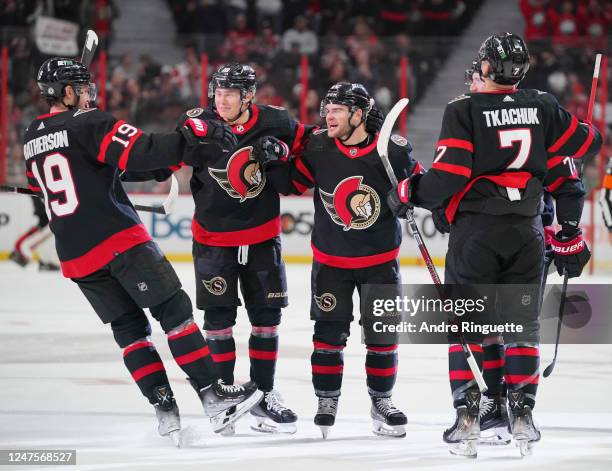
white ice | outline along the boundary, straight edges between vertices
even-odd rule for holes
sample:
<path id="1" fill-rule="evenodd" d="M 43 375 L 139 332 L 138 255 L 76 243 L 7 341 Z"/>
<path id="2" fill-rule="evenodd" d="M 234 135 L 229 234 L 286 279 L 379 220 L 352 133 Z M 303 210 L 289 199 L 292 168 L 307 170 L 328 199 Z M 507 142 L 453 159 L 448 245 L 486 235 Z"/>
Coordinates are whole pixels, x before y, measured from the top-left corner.
<path id="1" fill-rule="evenodd" d="M 249 429 L 250 417 L 238 422 L 236 437 L 214 436 L 193 391 L 172 359 L 159 325 L 155 325 L 153 339 L 164 361 L 182 413 L 184 448 L 178 449 L 156 434 L 153 408 L 144 400 L 122 364 L 122 353 L 115 344 L 108 326 L 102 325 L 74 283 L 55 274 L 38 273 L 34 267 L 23 269 L 8 263 L 0 263 L 0 449 L 77 449 L 77 466 L 62 469 L 97 470 L 216 470 L 219 465 L 237 470 L 399 470 L 530 469 L 559 471 L 581 469 L 612 470 L 612 345 L 562 345 L 553 376 L 540 380 L 536 418 L 544 435 L 531 457 L 521 459 L 517 447 L 480 447 L 477 461 L 450 456 L 441 438 L 442 430 L 451 423 L 452 413 L 448 382 L 446 346 L 401 345 L 400 350 L 400 370 L 394 396 L 396 404 L 409 416 L 406 439 L 385 439 L 371 434 L 368 397 L 365 386 L 364 351 L 356 322 L 345 355 L 345 374 L 337 421 L 326 441 L 322 441 L 312 421 L 316 405 L 311 383 L 310 364 L 312 324 L 309 318 L 309 266 L 288 265 L 290 307 L 284 311 L 276 386 L 299 416 L 297 435 L 262 435 Z M 247 343 L 249 327 L 245 311 L 241 311 L 235 332 L 238 348 L 237 379 L 248 379 Z M 427 272 L 421 268 L 403 268 L 403 281 L 428 283 Z M 174 264 L 189 294 L 193 294 L 192 265 Z M 553 345 L 542 346 L 542 366 L 552 359 Z M 580 282 L 610 283 L 610 278 L 586 278 Z M 549 282 L 559 282 L 558 277 L 550 275 Z M 201 325 L 201 311 L 195 317 Z"/>

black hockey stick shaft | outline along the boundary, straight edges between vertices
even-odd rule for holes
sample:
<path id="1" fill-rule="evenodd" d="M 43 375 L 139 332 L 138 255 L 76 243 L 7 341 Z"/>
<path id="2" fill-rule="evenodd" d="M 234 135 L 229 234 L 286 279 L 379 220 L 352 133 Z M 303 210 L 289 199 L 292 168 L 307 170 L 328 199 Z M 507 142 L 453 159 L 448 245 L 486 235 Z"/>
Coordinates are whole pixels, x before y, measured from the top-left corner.
<path id="1" fill-rule="evenodd" d="M 84 43 L 80 62 L 87 67 L 89 67 L 92 61 L 95 54 L 98 43 L 98 37 L 96 33 L 92 30 L 88 30 L 86 36 L 85 43 Z"/>
<path id="2" fill-rule="evenodd" d="M 0 192 L 20 194 L 39 197 L 43 198 L 42 192 L 37 192 L 28 188 L 19 187 L 7 185 L 0 185 Z M 139 211 L 155 213 L 160 214 L 167 214 L 165 208 L 162 206 L 154 206 L 138 205 L 134 205 L 134 208 Z"/>
<path id="3" fill-rule="evenodd" d="M 566 298 L 567 288 L 569 275 L 566 269 L 564 272 L 563 288 L 562 288 L 559 311 L 558 316 L 558 322 L 554 355 L 552 362 L 546 367 L 543 373 L 543 377 L 548 377 L 552 372 L 556 363 L 557 356 L 563 317 Z"/>
<path id="4" fill-rule="evenodd" d="M 380 131 L 377 146 L 377 150 L 390 182 L 393 188 L 397 188 L 398 184 L 397 178 L 390 163 L 388 156 L 388 145 L 391 135 L 393 127 L 397 118 L 403 109 L 408 103 L 408 99 L 405 98 L 398 101 L 387 115 Z M 445 296 L 443 286 L 428 250 L 423 240 L 417 225 L 414 219 L 412 208 L 407 214 L 408 226 L 412 235 L 416 242 L 440 297 L 444 300 Z M 482 394 L 488 390 L 487 386 L 483 376 L 470 348 L 467 343 L 464 336 L 461 332 L 459 336 L 459 341 L 469 367 Z"/>

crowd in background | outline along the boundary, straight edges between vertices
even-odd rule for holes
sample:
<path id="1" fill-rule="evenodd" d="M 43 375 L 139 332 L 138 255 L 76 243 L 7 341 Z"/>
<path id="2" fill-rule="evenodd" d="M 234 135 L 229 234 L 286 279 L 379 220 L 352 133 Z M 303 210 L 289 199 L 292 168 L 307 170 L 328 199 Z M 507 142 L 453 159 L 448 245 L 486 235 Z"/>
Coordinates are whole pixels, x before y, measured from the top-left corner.
<path id="1" fill-rule="evenodd" d="M 160 63 L 151 55 L 126 54 L 119 57 L 110 56 L 106 84 L 107 109 L 119 117 L 150 130 L 169 129 L 184 108 L 201 102 L 200 53 L 207 53 L 210 73 L 220 64 L 229 61 L 250 62 L 256 69 L 259 81 L 257 102 L 285 107 L 298 117 L 301 92 L 301 57 L 308 57 L 309 88 L 306 95 L 307 123 L 318 122 L 320 96 L 335 82 L 346 81 L 363 83 L 385 111 L 397 100 L 400 57 L 408 58 L 408 93 L 413 104 L 417 103 L 456 42 L 452 40 L 466 28 L 483 0 L 391 0 L 383 2 L 354 0 L 166 0 L 176 26 L 177 42 L 184 54 L 174 64 Z M 573 1 L 519 0 L 526 24 L 525 34 L 532 56 L 532 68 L 522 86 L 553 91 L 573 113 L 584 117 L 595 49 L 607 48 L 612 7 L 602 0 Z M 25 126 L 36 116 L 47 111 L 33 77 L 42 60 L 28 34 L 15 34 L 13 26 L 27 27 L 37 15 L 43 14 L 78 22 L 97 31 L 106 47 L 112 42 L 112 21 L 120 15 L 121 3 L 110 0 L 34 0 L 18 1 L 0 0 L 0 33 L 4 27 L 3 43 L 9 45 L 9 159 L 17 170 L 8 174 L 21 175 L 21 140 Z M 100 66 L 96 61 L 93 66 L 94 75 Z"/>

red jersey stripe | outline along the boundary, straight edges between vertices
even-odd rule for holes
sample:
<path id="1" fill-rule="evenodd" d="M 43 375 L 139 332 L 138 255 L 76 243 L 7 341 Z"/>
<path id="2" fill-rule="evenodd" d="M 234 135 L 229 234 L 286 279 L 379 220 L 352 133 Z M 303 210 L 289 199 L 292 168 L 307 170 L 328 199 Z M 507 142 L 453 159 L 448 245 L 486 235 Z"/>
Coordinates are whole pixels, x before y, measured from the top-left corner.
<path id="1" fill-rule="evenodd" d="M 116 122 L 111 131 L 106 134 L 102 140 L 97 158 L 98 161 L 103 163 L 105 162 L 107 149 L 111 142 L 112 142 L 112 138 L 116 133 L 119 127 L 126 122 L 122 120 Z"/>

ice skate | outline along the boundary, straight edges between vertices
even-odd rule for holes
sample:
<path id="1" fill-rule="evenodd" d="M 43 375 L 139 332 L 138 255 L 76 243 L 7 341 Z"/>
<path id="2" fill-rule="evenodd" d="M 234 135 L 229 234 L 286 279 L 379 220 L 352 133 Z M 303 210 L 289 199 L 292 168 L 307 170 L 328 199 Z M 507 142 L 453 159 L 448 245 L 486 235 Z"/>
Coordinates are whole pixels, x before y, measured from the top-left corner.
<path id="1" fill-rule="evenodd" d="M 17 264 L 22 267 L 24 267 L 29 263 L 29 259 L 22 254 L 21 252 L 17 251 L 12 251 L 9 256 L 9 259 Z"/>
<path id="2" fill-rule="evenodd" d="M 443 436 L 443 440 L 451 445 L 449 450 L 451 454 L 473 458 L 477 458 L 477 444 L 480 434 L 479 409 L 480 395 L 480 391 L 468 391 L 465 396 L 466 404 L 456 408 L 456 420 L 452 427 L 444 431 Z"/>
<path id="3" fill-rule="evenodd" d="M 506 445 L 510 443 L 512 437 L 509 431 L 509 422 L 505 398 L 500 395 L 492 396 L 485 395 L 481 397 L 479 414 L 480 422 L 480 435 L 479 444 L 492 445 Z"/>
<path id="4" fill-rule="evenodd" d="M 206 416 L 210 418 L 214 433 L 221 433 L 227 426 L 232 424 L 245 414 L 259 402 L 263 396 L 263 392 L 259 391 L 256 384 L 250 381 L 242 385 L 225 385 L 222 380 L 218 380 L 210 385 L 198 391 L 204 410 Z M 227 430 L 223 433 L 228 434 Z"/>
<path id="5" fill-rule="evenodd" d="M 391 398 L 379 397 L 372 397 L 371 417 L 373 421 L 373 432 L 377 435 L 389 437 L 402 438 L 406 436 L 405 426 L 407 423 L 407 416 L 394 406 Z"/>
<path id="6" fill-rule="evenodd" d="M 541 433 L 535 424 L 533 420 L 531 407 L 524 404 L 524 394 L 520 391 L 509 391 L 508 395 L 510 418 L 510 428 L 512 433 L 512 437 L 522 456 L 531 455 L 535 443 L 539 441 L 541 437 Z"/>
<path id="7" fill-rule="evenodd" d="M 338 397 L 318 397 L 318 408 L 317 413 L 314 418 L 314 424 L 320 427 L 323 439 L 326 439 L 330 429 L 334 424 L 338 406 Z"/>
<path id="8" fill-rule="evenodd" d="M 180 446 L 180 432 L 181 428 L 179 410 L 170 387 L 167 385 L 155 387 L 153 394 L 150 399 L 154 406 L 156 415 L 158 420 L 158 433 L 163 437 L 169 436 L 176 446 Z"/>
<path id="9" fill-rule="evenodd" d="M 283 404 L 282 398 L 277 391 L 273 390 L 264 393 L 263 398 L 250 412 L 256 423 L 250 427 L 256 431 L 266 433 L 285 433 L 292 434 L 296 432 L 297 415 Z"/>

